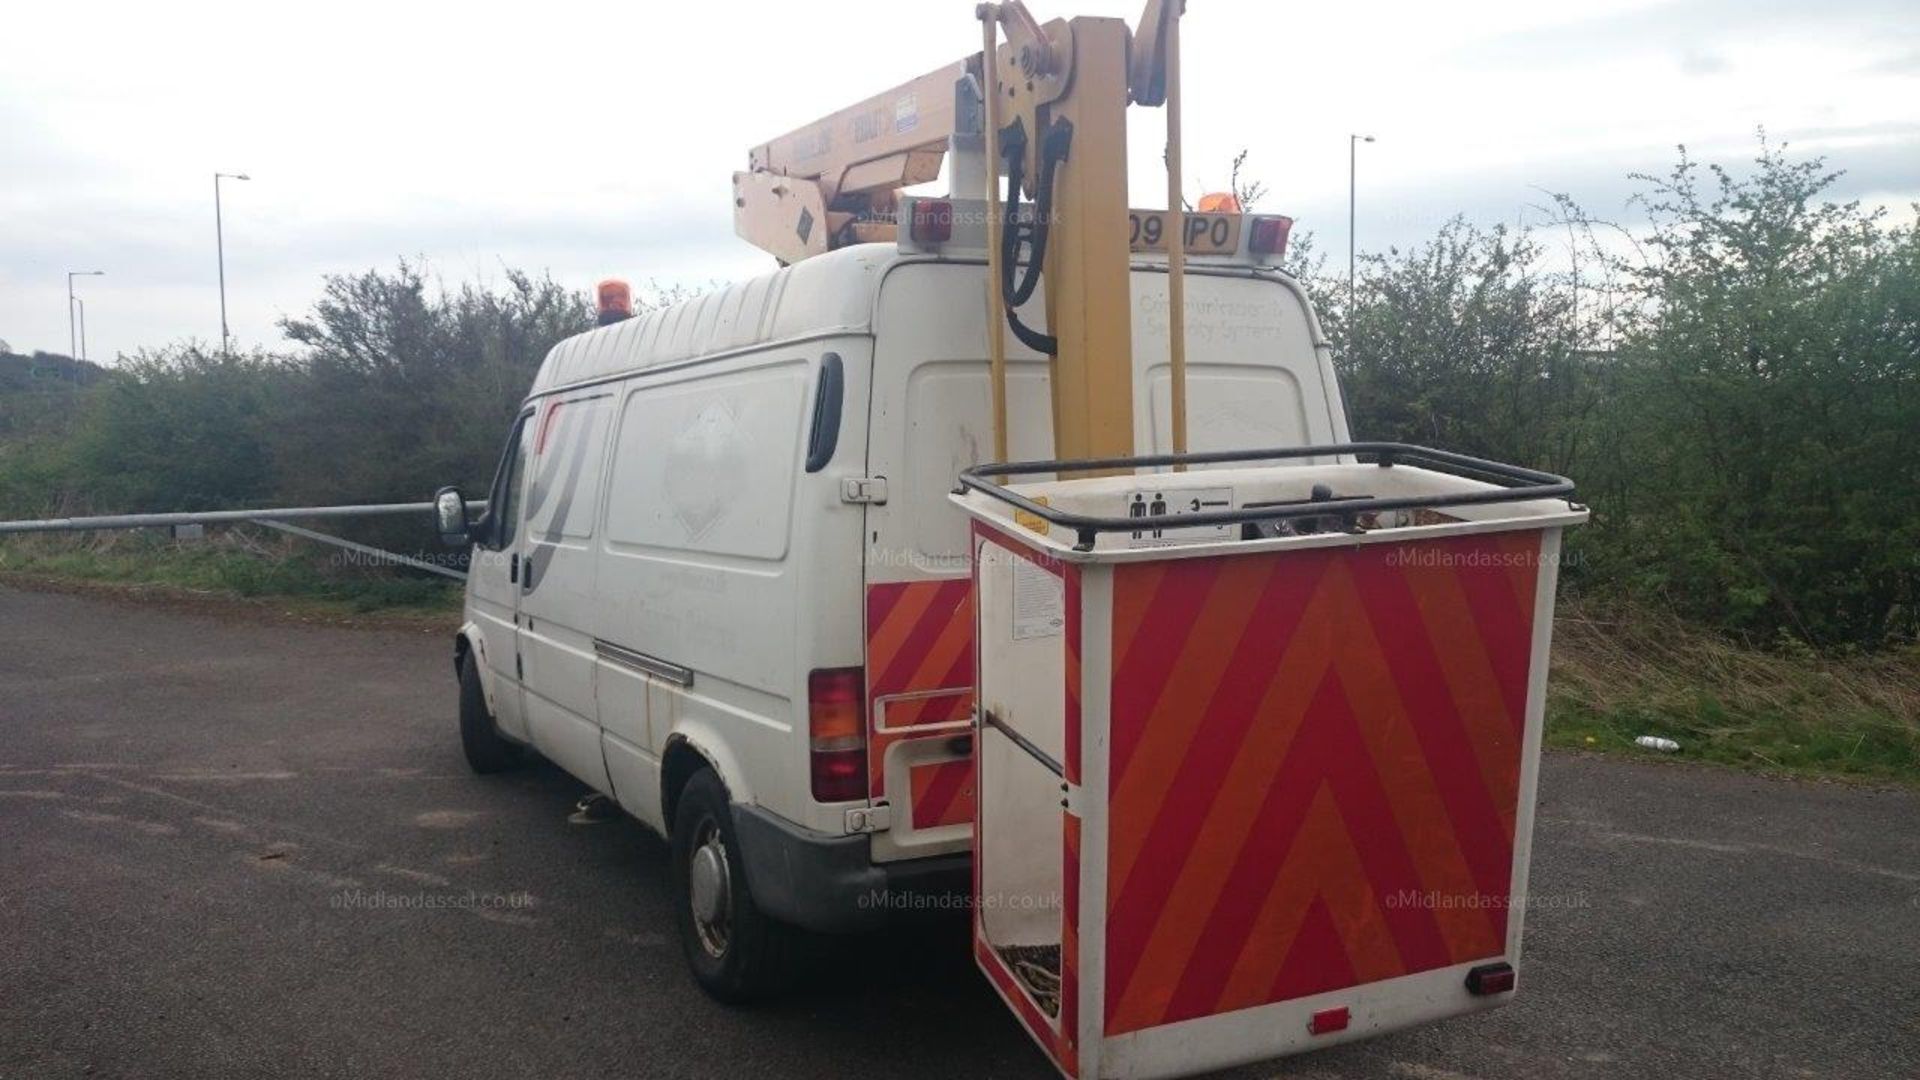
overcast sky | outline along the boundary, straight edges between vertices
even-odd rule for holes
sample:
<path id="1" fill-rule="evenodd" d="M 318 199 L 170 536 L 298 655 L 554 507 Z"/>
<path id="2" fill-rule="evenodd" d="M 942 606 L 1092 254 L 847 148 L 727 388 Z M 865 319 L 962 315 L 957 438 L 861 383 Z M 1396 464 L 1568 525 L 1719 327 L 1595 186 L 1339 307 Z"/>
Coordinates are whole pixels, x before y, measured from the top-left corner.
<path id="1" fill-rule="evenodd" d="M 731 233 L 729 179 L 752 145 L 964 54 L 979 41 L 971 0 L 835 0 L 831 3 L 361 4 L 9 3 L 0 87 L 0 337 L 19 350 L 67 351 L 66 270 L 104 269 L 108 276 L 81 281 L 94 360 L 186 338 L 219 339 L 211 173 L 249 172 L 224 195 L 230 323 L 240 344 L 282 344 L 275 319 L 307 310 L 323 276 L 423 257 L 444 280 L 499 279 L 503 265 L 542 271 L 583 290 L 603 275 L 691 284 L 753 275 L 772 264 Z M 1192 0 L 1184 26 L 1189 194 L 1224 187 L 1229 159 L 1241 147 L 1272 192 L 1260 209 L 1293 214 L 1337 262 L 1346 252 L 1347 132 L 1375 133 L 1359 164 L 1361 250 L 1419 242 L 1456 211 L 1481 224 L 1517 220 L 1546 188 L 1569 192 L 1596 212 L 1619 212 L 1632 170 L 1663 170 L 1683 142 L 1699 157 L 1739 164 L 1753 157 L 1755 127 L 1849 171 L 1839 193 L 1909 213 L 1920 188 L 1920 26 L 1913 0 L 1754 0 L 1308 4 L 1275 0 Z M 1133 203 L 1160 205 L 1160 112 L 1132 110 Z M 1140 0 L 1031 0 L 1036 15 L 1101 14 L 1137 19 Z"/>

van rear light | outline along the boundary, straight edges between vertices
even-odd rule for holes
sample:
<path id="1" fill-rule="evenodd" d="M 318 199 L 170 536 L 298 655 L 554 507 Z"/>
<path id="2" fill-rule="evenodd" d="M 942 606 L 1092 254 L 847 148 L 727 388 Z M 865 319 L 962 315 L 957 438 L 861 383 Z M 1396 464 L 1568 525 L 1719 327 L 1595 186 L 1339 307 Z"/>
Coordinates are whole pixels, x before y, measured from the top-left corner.
<path id="1" fill-rule="evenodd" d="M 863 702 L 864 670 L 859 668 L 818 669 L 810 673 L 808 684 L 811 792 L 815 801 L 832 803 L 864 799 L 868 796 L 866 764 L 866 734 Z"/>
<path id="2" fill-rule="evenodd" d="M 1314 1035 L 1321 1035 L 1346 1030 L 1349 1025 L 1350 1015 L 1348 1007 L 1339 1007 L 1318 1011 L 1312 1014 L 1309 1021 L 1309 1032 Z"/>
<path id="3" fill-rule="evenodd" d="M 948 200 L 918 199 L 911 203 L 910 235 L 915 244 L 934 245 L 944 243 L 951 239 L 953 224 L 953 204 Z"/>
<path id="4" fill-rule="evenodd" d="M 1286 250 L 1293 220 L 1283 216 L 1254 218 L 1251 224 L 1252 231 L 1249 240 L 1250 251 L 1254 254 L 1276 259 L 1283 257 Z"/>
<path id="5" fill-rule="evenodd" d="M 1466 987 L 1470 994 L 1477 996 L 1486 996 L 1511 992 L 1515 987 L 1516 973 L 1511 964 L 1500 962 L 1478 966 L 1472 969 L 1466 975 Z"/>

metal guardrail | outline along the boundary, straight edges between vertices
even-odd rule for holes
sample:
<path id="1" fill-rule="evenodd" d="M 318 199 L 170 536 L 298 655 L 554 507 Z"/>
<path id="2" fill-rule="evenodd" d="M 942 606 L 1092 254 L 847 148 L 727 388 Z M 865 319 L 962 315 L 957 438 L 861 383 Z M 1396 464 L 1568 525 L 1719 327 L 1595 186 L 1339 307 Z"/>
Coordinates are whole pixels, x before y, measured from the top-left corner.
<path id="1" fill-rule="evenodd" d="M 287 523 L 292 520 L 318 520 L 434 513 L 433 502 L 421 502 L 238 510 L 89 516 L 33 520 L 0 521 L 0 535 L 33 533 L 175 527 L 185 525 L 254 524 L 351 551 L 374 558 L 464 581 L 466 575 L 458 570 Z M 487 505 L 483 499 L 467 503 L 469 512 L 484 511 Z"/>
<path id="2" fill-rule="evenodd" d="M 419 513 L 430 514 L 435 510 L 433 502 L 417 502 L 239 510 L 91 516 L 34 520 L 0 521 L 0 534 L 33 532 L 162 527 L 190 524 L 223 524 L 310 519 L 322 519 Z M 486 501 L 471 501 L 467 506 L 484 510 Z"/>

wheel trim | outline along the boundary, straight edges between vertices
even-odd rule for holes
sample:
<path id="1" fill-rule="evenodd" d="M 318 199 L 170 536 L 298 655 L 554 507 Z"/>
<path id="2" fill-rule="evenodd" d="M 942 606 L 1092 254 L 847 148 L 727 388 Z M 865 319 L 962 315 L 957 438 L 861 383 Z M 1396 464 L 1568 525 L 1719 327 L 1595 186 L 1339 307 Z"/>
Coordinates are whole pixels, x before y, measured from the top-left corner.
<path id="1" fill-rule="evenodd" d="M 718 958 L 725 956 L 730 938 L 732 906 L 730 865 L 725 844 L 717 822 L 709 818 L 701 822 L 689 857 L 688 876 L 688 899 L 695 931 L 702 947 L 709 955 Z"/>

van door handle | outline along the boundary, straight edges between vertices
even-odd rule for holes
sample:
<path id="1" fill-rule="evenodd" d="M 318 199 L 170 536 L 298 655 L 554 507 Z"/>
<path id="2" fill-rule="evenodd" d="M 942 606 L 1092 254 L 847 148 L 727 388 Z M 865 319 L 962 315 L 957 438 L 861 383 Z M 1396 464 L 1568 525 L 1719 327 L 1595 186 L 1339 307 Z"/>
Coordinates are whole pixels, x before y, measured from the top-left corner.
<path id="1" fill-rule="evenodd" d="M 510 555 L 510 583 L 519 584 L 520 556 L 517 552 Z"/>
<path id="2" fill-rule="evenodd" d="M 534 574 L 534 564 L 532 555 L 526 555 L 522 562 L 521 584 L 524 591 L 530 591 L 532 586 Z"/>

